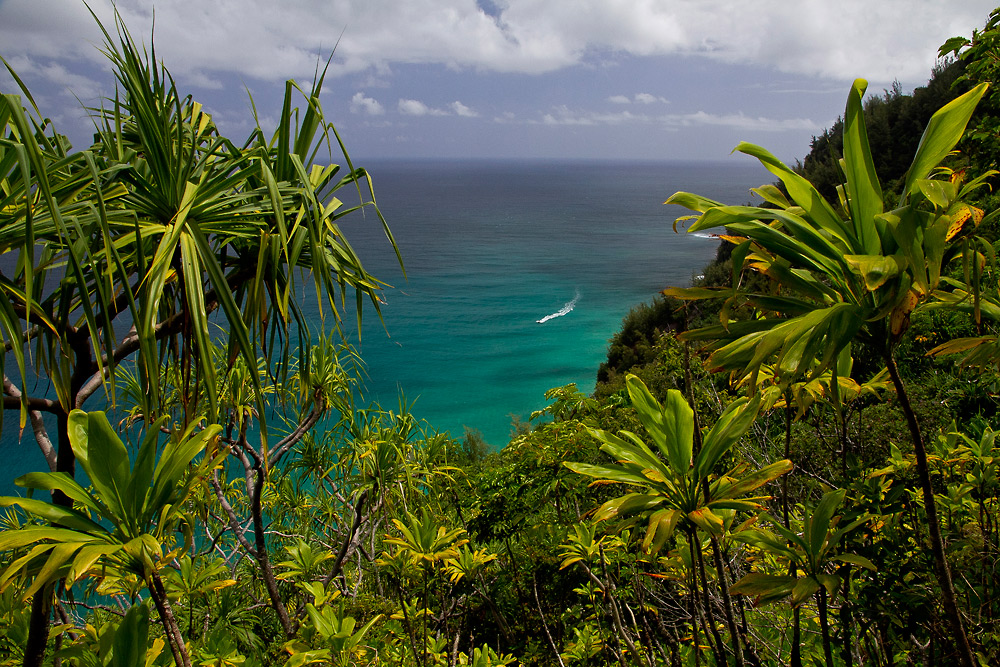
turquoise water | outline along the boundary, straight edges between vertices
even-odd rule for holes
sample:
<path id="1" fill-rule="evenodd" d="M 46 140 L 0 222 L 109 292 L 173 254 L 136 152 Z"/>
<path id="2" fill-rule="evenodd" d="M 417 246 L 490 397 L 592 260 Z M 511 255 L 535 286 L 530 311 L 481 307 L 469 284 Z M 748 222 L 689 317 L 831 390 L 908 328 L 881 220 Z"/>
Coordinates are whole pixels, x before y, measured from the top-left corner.
<path id="1" fill-rule="evenodd" d="M 685 284 L 716 254 L 717 240 L 672 231 L 673 220 L 687 211 L 661 204 L 675 190 L 691 190 L 732 204 L 750 202 L 749 188 L 770 181 L 762 168 L 734 160 L 727 164 L 442 162 L 371 164 L 377 199 L 400 245 L 408 275 L 404 282 L 387 243 L 369 219 L 367 231 L 356 222 L 344 230 L 374 274 L 392 284 L 382 311 L 386 330 L 371 316 L 363 331 L 361 349 L 370 373 L 369 391 L 384 404 L 394 407 L 399 390 L 416 403 L 413 412 L 439 429 L 461 437 L 465 426 L 480 430 L 490 444 L 501 447 L 509 438 L 512 414 L 523 418 L 545 405 L 544 391 L 573 381 L 585 392 L 591 391 L 608 342 L 631 307 L 650 300 L 666 285 Z"/>
<path id="2" fill-rule="evenodd" d="M 395 410 L 400 391 L 413 403 L 413 413 L 439 430 L 461 437 L 466 426 L 481 431 L 488 443 L 499 448 L 508 442 L 512 415 L 523 417 L 544 406 L 546 389 L 574 382 L 585 392 L 591 391 L 608 342 L 631 307 L 650 300 L 666 285 L 685 284 L 716 254 L 717 240 L 672 231 L 673 220 L 687 211 L 661 203 L 676 190 L 689 190 L 729 203 L 747 203 L 751 198 L 748 189 L 771 180 L 759 165 L 736 159 L 722 164 L 535 162 L 363 162 L 372 175 L 380 208 L 390 223 L 404 257 L 408 277 L 404 279 L 376 218 L 347 220 L 342 229 L 372 274 L 393 285 L 386 293 L 382 324 L 369 308 L 359 346 L 367 364 L 369 397 Z M 8 487 L 14 476 L 46 467 L 29 429 L 18 443 L 16 413 L 6 413 L 0 449 L 3 465 L 0 486 Z"/>

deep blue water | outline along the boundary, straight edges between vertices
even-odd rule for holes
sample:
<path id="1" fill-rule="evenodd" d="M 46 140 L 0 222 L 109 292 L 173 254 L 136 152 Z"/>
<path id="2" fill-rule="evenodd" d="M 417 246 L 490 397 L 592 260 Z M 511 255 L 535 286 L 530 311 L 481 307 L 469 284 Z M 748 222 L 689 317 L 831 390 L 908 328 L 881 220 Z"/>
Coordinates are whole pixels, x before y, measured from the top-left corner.
<path id="1" fill-rule="evenodd" d="M 757 163 L 736 157 L 722 164 L 450 161 L 363 162 L 373 177 L 377 201 L 397 240 L 408 272 L 405 280 L 375 215 L 344 220 L 343 231 L 372 274 L 393 286 L 386 291 L 382 323 L 369 307 L 359 346 L 367 365 L 369 398 L 395 410 L 400 391 L 412 402 L 414 415 L 459 438 L 466 427 L 479 430 L 494 448 L 507 444 L 513 415 L 524 417 L 545 405 L 545 390 L 573 382 L 584 392 L 591 391 L 608 342 L 632 306 L 650 300 L 667 285 L 686 284 L 716 254 L 717 240 L 672 231 L 673 220 L 688 211 L 661 204 L 673 191 L 688 190 L 731 204 L 751 202 L 750 188 L 773 180 Z M 7 413 L 0 442 L 0 487 L 8 488 L 15 475 L 46 468 L 29 429 L 18 444 L 16 412 Z M 350 332 L 354 313 L 348 312 L 344 322 Z"/>

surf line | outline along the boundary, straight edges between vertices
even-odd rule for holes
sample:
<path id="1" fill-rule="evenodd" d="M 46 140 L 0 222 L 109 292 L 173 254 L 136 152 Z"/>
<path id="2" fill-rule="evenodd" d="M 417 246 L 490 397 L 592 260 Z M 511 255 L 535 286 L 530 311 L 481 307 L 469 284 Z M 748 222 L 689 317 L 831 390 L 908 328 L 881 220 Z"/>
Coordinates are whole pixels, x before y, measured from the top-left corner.
<path id="1" fill-rule="evenodd" d="M 566 303 L 561 309 L 538 320 L 535 321 L 541 324 L 555 318 L 564 316 L 573 311 L 577 303 L 581 296 L 579 290 L 576 290 L 574 298 L 569 302 Z"/>

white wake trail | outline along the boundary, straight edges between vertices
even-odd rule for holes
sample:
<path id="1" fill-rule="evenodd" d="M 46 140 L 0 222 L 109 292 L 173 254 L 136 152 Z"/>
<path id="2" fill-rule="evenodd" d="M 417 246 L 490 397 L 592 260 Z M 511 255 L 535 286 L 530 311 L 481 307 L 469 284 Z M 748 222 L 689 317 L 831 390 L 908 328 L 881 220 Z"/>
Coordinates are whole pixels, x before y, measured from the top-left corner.
<path id="1" fill-rule="evenodd" d="M 564 316 L 573 311 L 581 296 L 579 290 L 576 290 L 574 298 L 569 302 L 568 302 L 559 310 L 554 313 L 547 315 L 535 322 L 539 323 L 544 323 L 555 318 Z"/>

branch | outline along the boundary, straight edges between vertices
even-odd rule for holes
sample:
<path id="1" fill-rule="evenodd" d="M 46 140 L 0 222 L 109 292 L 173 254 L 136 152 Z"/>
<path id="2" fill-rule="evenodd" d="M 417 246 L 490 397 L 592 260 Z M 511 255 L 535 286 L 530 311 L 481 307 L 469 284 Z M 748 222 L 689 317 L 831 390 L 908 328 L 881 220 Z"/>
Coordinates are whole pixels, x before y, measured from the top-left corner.
<path id="1" fill-rule="evenodd" d="M 29 411 L 45 412 L 58 415 L 64 413 L 61 407 L 57 400 L 28 397 L 25 399 Z M 22 406 L 22 397 L 9 394 L 3 397 L 3 409 L 12 410 L 19 410 Z"/>
<path id="2" fill-rule="evenodd" d="M 246 538 L 243 529 L 239 526 L 239 521 L 233 508 L 226 498 L 219 482 L 218 471 L 214 469 L 211 479 L 209 480 L 217 498 L 226 515 L 228 524 L 240 544 L 252 557 L 257 558 L 257 551 L 249 542 Z"/>
<path id="3" fill-rule="evenodd" d="M 268 469 L 272 468 L 277 465 L 282 456 L 293 446 L 318 422 L 324 411 L 324 402 L 318 397 L 310 414 L 288 435 L 276 444 L 268 456 Z"/>

